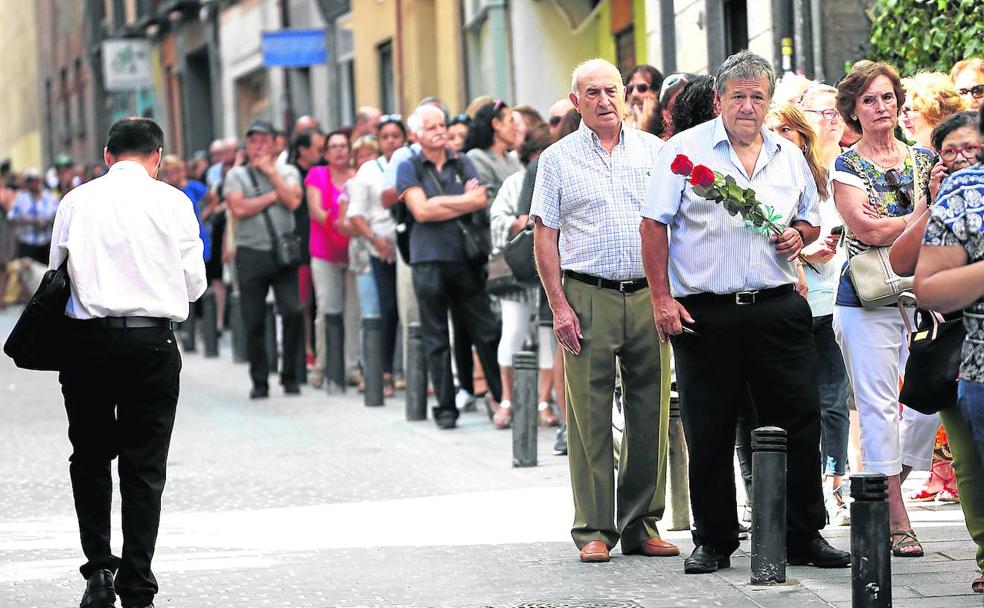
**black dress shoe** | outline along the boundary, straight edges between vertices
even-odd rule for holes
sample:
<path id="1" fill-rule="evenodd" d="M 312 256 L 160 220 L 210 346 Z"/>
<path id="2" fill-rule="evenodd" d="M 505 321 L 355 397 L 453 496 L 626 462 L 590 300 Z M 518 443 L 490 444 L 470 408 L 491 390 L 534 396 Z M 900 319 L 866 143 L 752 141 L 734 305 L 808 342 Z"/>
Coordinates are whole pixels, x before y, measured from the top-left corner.
<path id="1" fill-rule="evenodd" d="M 686 574 L 699 574 L 712 573 L 718 570 L 730 567 L 730 554 L 719 553 L 714 549 L 707 545 L 702 545 L 695 548 L 692 554 L 685 560 L 684 569 Z"/>
<path id="2" fill-rule="evenodd" d="M 284 394 L 289 395 L 295 396 L 301 394 L 300 386 L 296 383 L 289 384 L 284 384 Z"/>
<path id="3" fill-rule="evenodd" d="M 457 413 L 456 411 L 446 410 L 434 410 L 433 414 L 435 422 L 438 428 L 444 430 L 454 429 L 456 427 Z"/>
<path id="4" fill-rule="evenodd" d="M 817 532 L 814 536 L 805 541 L 787 547 L 787 562 L 791 565 L 810 565 L 821 568 L 837 568 L 848 567 L 851 562 L 851 556 L 849 552 L 835 549 Z"/>
<path id="5" fill-rule="evenodd" d="M 116 599 L 113 574 L 109 569 L 101 569 L 92 574 L 87 580 L 85 592 L 80 603 L 80 608 L 114 608 Z"/>
<path id="6" fill-rule="evenodd" d="M 254 387 L 250 390 L 249 397 L 251 399 L 263 399 L 268 398 L 269 394 L 269 389 L 266 387 Z"/>

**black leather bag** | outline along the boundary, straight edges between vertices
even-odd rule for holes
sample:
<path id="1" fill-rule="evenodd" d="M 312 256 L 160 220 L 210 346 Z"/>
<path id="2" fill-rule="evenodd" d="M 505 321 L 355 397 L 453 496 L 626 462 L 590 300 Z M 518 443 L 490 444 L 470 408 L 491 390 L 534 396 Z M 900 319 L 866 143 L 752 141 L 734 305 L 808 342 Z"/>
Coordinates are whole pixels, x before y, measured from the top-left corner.
<path id="1" fill-rule="evenodd" d="M 923 414 L 934 414 L 957 403 L 957 389 L 962 347 L 965 335 L 961 310 L 945 316 L 935 312 L 917 309 L 915 317 L 915 328 L 910 327 L 907 316 L 903 313 L 909 336 L 909 356 L 906 364 L 904 380 L 899 399 L 901 403 Z"/>
<path id="2" fill-rule="evenodd" d="M 503 250 L 503 256 L 517 283 L 526 286 L 533 286 L 539 282 L 534 253 L 534 230 L 532 226 L 527 226 L 507 242 Z"/>
<path id="3" fill-rule="evenodd" d="M 68 275 L 66 259 L 57 270 L 50 270 L 46 272 L 36 292 L 21 314 L 3 347 L 4 352 L 11 357 L 18 368 L 45 371 L 61 371 L 64 362 L 65 352 L 64 337 L 67 323 L 65 313 L 65 308 L 70 296 L 70 281 Z"/>

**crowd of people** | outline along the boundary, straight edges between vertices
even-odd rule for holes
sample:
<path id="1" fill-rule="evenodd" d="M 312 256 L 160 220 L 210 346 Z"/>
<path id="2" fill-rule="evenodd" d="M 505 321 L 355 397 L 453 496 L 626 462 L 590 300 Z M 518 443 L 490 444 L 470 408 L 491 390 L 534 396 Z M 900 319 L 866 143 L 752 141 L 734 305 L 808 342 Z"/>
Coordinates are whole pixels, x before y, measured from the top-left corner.
<path id="1" fill-rule="evenodd" d="M 685 562 L 688 574 L 726 568 L 753 511 L 738 520 L 731 461 L 736 447 L 750 497 L 750 429 L 775 424 L 788 433 L 790 561 L 826 567 L 845 566 L 850 558 L 818 536 L 825 524 L 850 525 L 844 479 L 848 472 L 871 471 L 887 475 L 893 553 L 901 558 L 924 555 L 904 500 L 960 502 L 984 567 L 984 415 L 981 256 L 984 59 L 961 60 L 949 73 L 921 73 L 902 78 L 891 65 L 861 60 L 836 84 L 790 75 L 778 80 L 768 62 L 744 51 L 729 58 L 715 75 L 669 74 L 643 64 L 622 75 L 609 63 L 595 59 L 574 69 L 571 92 L 542 115 L 534 108 L 481 96 L 456 115 L 438 98 L 425 98 L 408 118 L 362 107 L 353 126 L 325 133 L 316 119 L 304 115 L 286 132 L 256 119 L 240 138 L 221 139 L 191 159 L 163 156 L 159 178 L 185 193 L 199 220 L 208 285 L 216 295 L 219 328 L 228 327 L 227 292 L 238 292 L 247 344 L 251 400 L 270 396 L 266 314 L 270 292 L 282 325 L 280 382 L 286 395 L 299 395 L 301 386 L 361 385 L 359 319 L 382 319 L 385 396 L 401 389 L 406 327 L 421 324 L 437 427 L 453 430 L 461 410 L 475 409 L 478 397 L 496 429 L 511 426 L 515 353 L 533 348 L 539 354 L 539 423 L 558 427 L 555 452 L 569 455 L 576 511 L 573 535 L 584 561 L 604 561 L 619 540 L 624 552 L 674 556 L 677 547 L 658 539 L 663 506 L 671 356 L 689 449 L 696 550 Z M 928 415 L 899 403 L 914 309 L 889 301 L 871 307 L 849 260 L 880 247 L 890 256 L 895 278 L 915 275 L 915 296 L 920 308 L 966 310 L 960 403 Z M 105 170 L 95 167 L 81 175 L 67 164 L 46 174 L 28 169 L 1 189 L 0 260 L 12 278 L 22 257 L 47 265 L 59 196 Z M 694 189 L 678 169 L 681 155 L 718 172 L 724 181 L 770 205 L 782 227 L 769 240 Z M 489 273 L 509 243 L 532 225 L 540 285 Z M 616 505 L 611 420 L 613 400 L 626 418 Z M 924 488 L 906 498 L 901 485 L 912 470 L 931 471 Z M 344 351 L 344 373 L 329 368 L 332 348 Z"/>

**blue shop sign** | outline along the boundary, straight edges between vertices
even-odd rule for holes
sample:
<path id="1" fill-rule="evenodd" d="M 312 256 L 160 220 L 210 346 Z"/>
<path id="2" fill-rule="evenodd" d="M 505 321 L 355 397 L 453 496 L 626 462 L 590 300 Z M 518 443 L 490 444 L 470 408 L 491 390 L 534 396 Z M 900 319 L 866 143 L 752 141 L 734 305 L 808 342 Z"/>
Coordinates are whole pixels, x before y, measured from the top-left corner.
<path id="1" fill-rule="evenodd" d="M 262 33 L 262 41 L 263 63 L 265 67 L 305 67 L 316 64 L 325 64 L 327 60 L 327 51 L 325 33 L 325 29 L 289 29 Z"/>

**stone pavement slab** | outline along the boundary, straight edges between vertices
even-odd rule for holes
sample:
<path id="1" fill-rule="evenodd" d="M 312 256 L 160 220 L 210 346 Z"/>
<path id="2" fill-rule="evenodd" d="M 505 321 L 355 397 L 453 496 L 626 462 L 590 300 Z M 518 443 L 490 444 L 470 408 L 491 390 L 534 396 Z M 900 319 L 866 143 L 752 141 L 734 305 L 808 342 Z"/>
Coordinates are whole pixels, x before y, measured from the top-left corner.
<path id="1" fill-rule="evenodd" d="M 186 353 L 155 569 L 161 587 L 157 607 L 478 607 L 664 608 L 673 606 L 798 607 L 850 605 L 850 571 L 789 567 L 790 584 L 770 588 L 749 586 L 748 542 L 733 558 L 733 568 L 708 576 L 683 576 L 682 557 L 660 559 L 621 555 L 617 548 L 609 564 L 581 565 L 569 534 L 572 511 L 566 458 L 552 456 L 553 429 L 540 429 L 538 468 L 511 468 L 511 433 L 494 431 L 484 413 L 465 413 L 457 431 L 438 431 L 431 422 L 406 423 L 401 399 L 393 399 L 383 408 L 365 408 L 356 392 L 335 398 L 306 387 L 299 398 L 287 398 L 275 386 L 269 401 L 249 402 L 246 366 L 232 364 L 226 347 L 218 360 Z M 4 356 L 0 359 L 0 607 L 76 607 L 83 586 L 77 571 L 81 558 L 67 472 L 68 444 L 60 392 L 55 374 L 19 371 Z M 969 593 L 974 553 L 957 506 L 913 505 L 912 518 L 927 551 L 926 559 L 893 560 L 895 606 L 982 607 L 981 597 Z M 687 554 L 693 549 L 687 531 L 664 534 Z M 837 547 L 849 547 L 848 528 L 825 531 Z M 0 311 L 0 337 L 8 334 L 17 310 Z"/>

